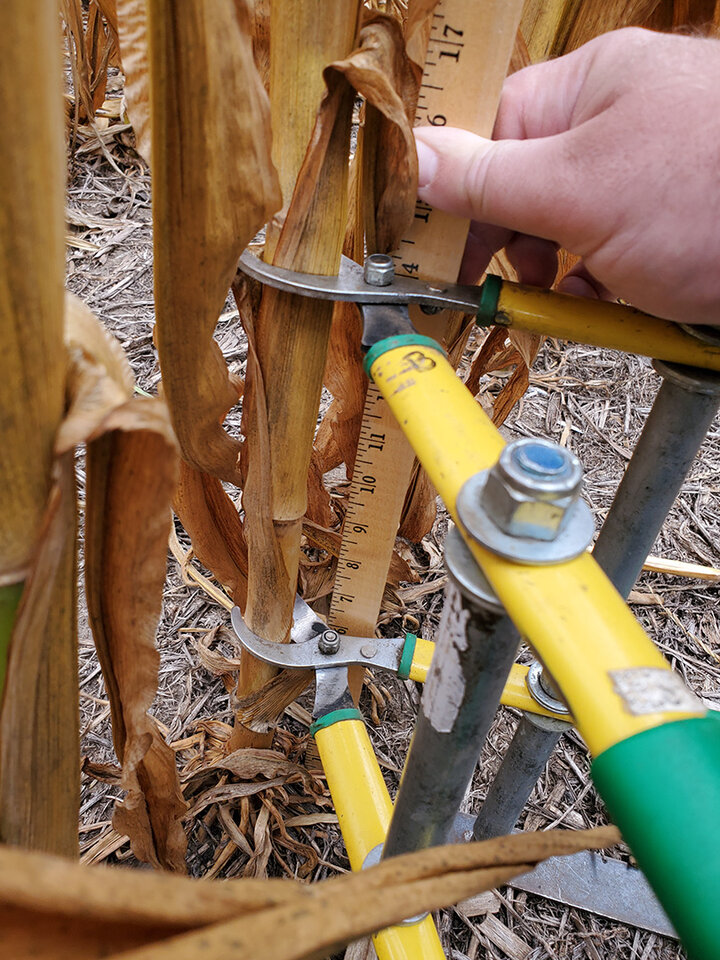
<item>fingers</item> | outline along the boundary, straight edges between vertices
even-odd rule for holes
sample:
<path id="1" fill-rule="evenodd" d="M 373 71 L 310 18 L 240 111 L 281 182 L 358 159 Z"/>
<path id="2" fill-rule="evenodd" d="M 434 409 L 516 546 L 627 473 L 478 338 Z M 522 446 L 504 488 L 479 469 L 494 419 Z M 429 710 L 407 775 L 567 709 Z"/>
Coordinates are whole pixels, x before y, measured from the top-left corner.
<path id="1" fill-rule="evenodd" d="M 553 285 L 557 271 L 557 245 L 551 242 L 483 224 L 471 223 L 461 268 L 458 279 L 460 283 L 474 284 L 486 270 L 494 254 L 504 248 L 509 262 L 516 272 L 521 283 L 547 288 Z"/>
<path id="2" fill-rule="evenodd" d="M 490 141 L 455 128 L 417 128 L 416 133 L 419 164 L 419 196 L 424 201 L 457 216 L 504 227 L 511 230 L 566 244 L 567 226 L 573 217 L 558 217 L 559 210 L 571 214 L 579 199 L 571 145 L 566 140 L 572 133 L 533 140 Z"/>
<path id="3" fill-rule="evenodd" d="M 522 234 L 515 234 L 505 249 L 508 260 L 515 270 L 521 283 L 546 288 L 551 287 L 555 280 L 558 265 L 557 256 L 557 244 Z"/>
<path id="4" fill-rule="evenodd" d="M 505 229 L 484 224 L 471 223 L 458 279 L 460 283 L 475 284 L 486 270 L 494 254 L 508 244 L 513 236 L 513 232 Z"/>
<path id="5" fill-rule="evenodd" d="M 557 288 L 558 292 L 589 299 L 596 299 L 608 301 L 616 300 L 614 295 L 590 273 L 584 263 L 580 261 L 567 272 L 558 284 Z"/>

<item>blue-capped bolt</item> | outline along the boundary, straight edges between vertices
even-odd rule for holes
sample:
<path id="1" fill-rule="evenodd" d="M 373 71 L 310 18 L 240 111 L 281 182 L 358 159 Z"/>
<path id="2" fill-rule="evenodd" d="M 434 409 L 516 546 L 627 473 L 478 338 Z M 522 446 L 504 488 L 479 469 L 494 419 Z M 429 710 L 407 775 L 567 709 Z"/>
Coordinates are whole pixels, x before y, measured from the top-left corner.
<path id="1" fill-rule="evenodd" d="M 482 493 L 482 506 L 485 512 L 502 531 L 510 536 L 549 541 L 557 537 L 572 505 L 578 500 L 582 484 L 582 468 L 578 459 L 564 447 L 543 439 L 524 438 L 506 445 L 497 463 L 491 470 Z"/>

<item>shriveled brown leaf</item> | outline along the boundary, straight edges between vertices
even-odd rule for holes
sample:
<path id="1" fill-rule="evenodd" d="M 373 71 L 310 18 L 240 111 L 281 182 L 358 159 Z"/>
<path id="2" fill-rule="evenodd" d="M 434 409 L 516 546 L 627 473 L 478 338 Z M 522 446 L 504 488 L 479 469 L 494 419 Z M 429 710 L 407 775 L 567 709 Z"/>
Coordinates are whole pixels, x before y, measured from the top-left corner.
<path id="1" fill-rule="evenodd" d="M 135 400 L 111 413 L 104 422 L 105 434 L 88 446 L 86 542 L 86 575 L 88 610 L 111 705 L 115 748 L 122 765 L 122 784 L 128 795 L 113 815 L 116 830 L 130 836 L 134 853 L 140 859 L 175 870 L 184 870 L 185 837 L 180 822 L 185 806 L 180 793 L 173 751 L 166 745 L 147 713 L 156 693 L 158 656 L 154 643 L 165 573 L 170 518 L 168 510 L 176 479 L 175 449 L 164 409 L 157 401 Z"/>
<path id="2" fill-rule="evenodd" d="M 366 228 L 369 252 L 388 252 L 395 248 L 412 219 L 417 192 L 417 158 L 412 128 L 419 87 L 419 74 L 407 56 L 401 25 L 396 19 L 384 14 L 374 13 L 366 20 L 360 33 L 358 49 L 346 60 L 332 64 L 330 69 L 339 71 L 366 100 L 363 152 L 362 192 L 366 213 Z"/>
<path id="3" fill-rule="evenodd" d="M 252 730 L 267 730 L 275 720 L 289 704 L 294 702 L 314 679 L 314 671 L 304 670 L 285 670 L 266 681 L 263 685 L 247 695 L 240 698 L 237 708 L 237 718 L 242 725 Z"/>
<path id="4" fill-rule="evenodd" d="M 404 31 L 407 55 L 418 71 L 422 73 L 432 24 L 433 14 L 439 0 L 409 0 L 407 8 L 407 16 L 404 26 Z"/>
<path id="5" fill-rule="evenodd" d="M 256 960 L 258 943 L 263 943 L 263 955 L 278 960 L 305 960 L 323 957 L 360 936 L 397 921 L 410 911 L 417 912 L 450 904 L 497 885 L 548 857 L 611 845 L 620 837 L 613 827 L 579 832 L 553 830 L 452 847 L 443 847 L 399 857 L 365 871 L 310 885 L 278 880 L 245 879 L 228 883 L 201 881 L 119 868 L 85 867 L 57 858 L 0 847 L 0 916 L 3 922 L 3 944 L 9 960 L 100 960 L 144 944 L 148 945 L 124 955 L 132 960 L 161 960 L 165 957 L 206 957 Z M 262 857 L 269 834 L 270 808 L 258 819 L 256 849 Z"/>
<path id="6" fill-rule="evenodd" d="M 68 381 L 72 404 L 58 437 L 58 452 L 67 453 L 76 443 L 87 442 L 86 580 L 88 611 L 110 701 L 115 747 L 122 766 L 122 784 L 129 794 L 115 816 L 118 832 L 129 835 L 137 857 L 178 870 L 184 869 L 185 838 L 179 821 L 184 809 L 172 750 L 165 743 L 147 713 L 156 693 L 158 657 L 154 642 L 165 575 L 170 516 L 169 508 L 177 477 L 177 448 L 164 404 L 160 400 L 132 397 L 132 378 L 122 353 L 86 307 L 75 298 L 67 296 L 66 342 L 71 365 Z"/>
<path id="7" fill-rule="evenodd" d="M 437 512 L 436 503 L 437 493 L 425 470 L 416 461 L 413 470 L 400 522 L 399 535 L 414 542 L 420 542 L 432 528 Z"/>
<path id="8" fill-rule="evenodd" d="M 238 670 L 240 666 L 240 658 L 229 658 L 210 648 L 218 635 L 230 636 L 230 631 L 225 627 L 218 625 L 207 633 L 196 642 L 195 647 L 200 662 L 204 667 L 217 676 L 222 676 Z"/>
<path id="9" fill-rule="evenodd" d="M 202 472 L 183 461 L 180 466 L 180 476 L 173 502 L 174 509 L 191 539 L 193 551 L 203 565 L 209 569 L 241 608 L 246 607 L 248 563 L 244 529 L 236 507 L 217 478 Z"/>
<path id="10" fill-rule="evenodd" d="M 146 5 L 145 0 L 115 0 L 116 6 L 118 39 L 123 72 L 125 76 L 124 93 L 127 104 L 127 112 L 134 131 L 137 150 L 147 163 L 151 164 L 151 125 L 150 112 L 148 35 Z"/>
<path id="11" fill-rule="evenodd" d="M 187 934 L 165 943 L 131 952 L 128 960 L 161 960 L 172 955 L 171 949 L 181 950 L 189 960 L 211 950 L 216 958 L 252 958 L 258 942 L 263 943 L 266 954 L 276 960 L 320 960 L 358 937 L 389 925 L 406 915 L 409 909 L 415 913 L 439 908 L 485 889 L 491 889 L 532 868 L 540 859 L 597 845 L 603 846 L 617 841 L 618 834 L 614 827 L 582 832 L 556 831 L 523 835 L 519 844 L 509 843 L 516 838 L 502 838 L 482 844 L 440 848 L 387 861 L 377 867 L 314 887 L 316 896 L 300 910 L 293 904 L 204 930 L 201 934 Z M 478 847 L 490 845 L 491 850 L 481 852 Z"/>
<path id="12" fill-rule="evenodd" d="M 217 785 L 209 789 L 196 798 L 187 813 L 187 819 L 191 820 L 207 807 L 215 803 L 222 803 L 259 794 L 273 787 L 279 786 L 285 783 L 288 778 L 281 776 L 270 780 L 254 781 L 242 783 L 230 783 Z"/>
<path id="13" fill-rule="evenodd" d="M 261 776 L 269 779 L 281 776 L 286 778 L 293 777 L 305 780 L 308 775 L 305 768 L 288 760 L 283 754 L 271 749 L 245 748 L 229 754 L 221 759 L 214 762 L 213 766 L 230 772 L 236 776 L 245 779 L 255 778 Z"/>
<path id="14" fill-rule="evenodd" d="M 307 520 L 303 526 L 303 531 L 309 542 L 316 547 L 327 551 L 335 557 L 339 555 L 341 544 L 341 535 L 336 531 L 324 528 Z M 387 582 L 393 586 L 397 586 L 402 581 L 415 583 L 420 579 L 409 563 L 395 551 L 393 552 L 387 578 Z"/>
<path id="15" fill-rule="evenodd" d="M 82 772 L 87 775 L 100 782 L 120 786 L 122 777 L 121 767 L 114 763 L 104 763 L 90 760 L 87 756 L 83 758 L 82 767 Z"/>
<path id="16" fill-rule="evenodd" d="M 226 433 L 220 422 L 238 397 L 238 385 L 230 375 L 212 334 L 230 286 L 240 253 L 281 202 L 277 177 L 270 161 L 269 103 L 253 63 L 248 7 L 245 0 L 218 0 L 210 4 L 175 4 L 167 0 L 150 0 L 147 6 L 151 61 L 151 92 L 156 331 L 165 394 L 184 458 L 199 470 L 241 485 L 238 463 L 239 443 Z"/>
<path id="17" fill-rule="evenodd" d="M 334 401 L 321 426 L 321 431 L 327 423 L 340 458 L 346 465 L 348 477 L 352 475 L 367 386 L 367 378 L 363 368 L 363 357 L 361 347 L 362 320 L 355 305 L 338 303 L 334 310 L 325 377 L 325 383 L 333 395 Z M 324 469 L 332 469 L 329 465 Z"/>

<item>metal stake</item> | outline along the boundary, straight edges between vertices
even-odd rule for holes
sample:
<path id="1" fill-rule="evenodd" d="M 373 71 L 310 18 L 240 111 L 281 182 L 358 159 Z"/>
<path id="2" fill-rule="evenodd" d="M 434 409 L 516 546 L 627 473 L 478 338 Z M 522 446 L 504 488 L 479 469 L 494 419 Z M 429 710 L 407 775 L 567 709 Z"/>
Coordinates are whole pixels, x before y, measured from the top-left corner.
<path id="1" fill-rule="evenodd" d="M 627 598 L 633 586 L 712 422 L 720 402 L 720 376 L 711 372 L 658 361 L 653 363 L 663 381 L 594 548 L 593 555 L 621 594 Z"/>
<path id="2" fill-rule="evenodd" d="M 504 615 L 491 589 L 457 531 L 453 529 L 446 539 L 446 564 L 452 580 L 446 591 L 444 612 L 435 653 L 428 675 L 412 743 L 407 759 L 382 857 L 397 855 L 448 842 L 452 835 L 456 815 L 471 779 L 484 740 L 498 706 L 500 696 L 518 647 L 518 635 L 512 622 Z"/>
<path id="3" fill-rule="evenodd" d="M 632 588 L 712 422 L 720 402 L 720 375 L 711 372 L 655 360 L 654 365 L 663 381 L 593 550 L 593 555 L 621 594 L 627 598 Z M 541 717 L 524 714 L 474 824 L 473 837 L 479 840 L 510 833 L 517 820 L 565 727 L 560 721 L 542 721 Z"/>

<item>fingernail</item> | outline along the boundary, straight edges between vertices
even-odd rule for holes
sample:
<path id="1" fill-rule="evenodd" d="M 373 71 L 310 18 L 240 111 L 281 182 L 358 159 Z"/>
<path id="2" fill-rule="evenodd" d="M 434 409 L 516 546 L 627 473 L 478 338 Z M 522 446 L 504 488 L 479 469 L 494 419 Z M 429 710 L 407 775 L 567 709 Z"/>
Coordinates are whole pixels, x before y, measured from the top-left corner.
<path id="1" fill-rule="evenodd" d="M 418 159 L 418 189 L 424 188 L 431 184 L 435 178 L 438 169 L 439 161 L 439 156 L 435 151 L 419 138 L 416 137 L 416 143 Z"/>

